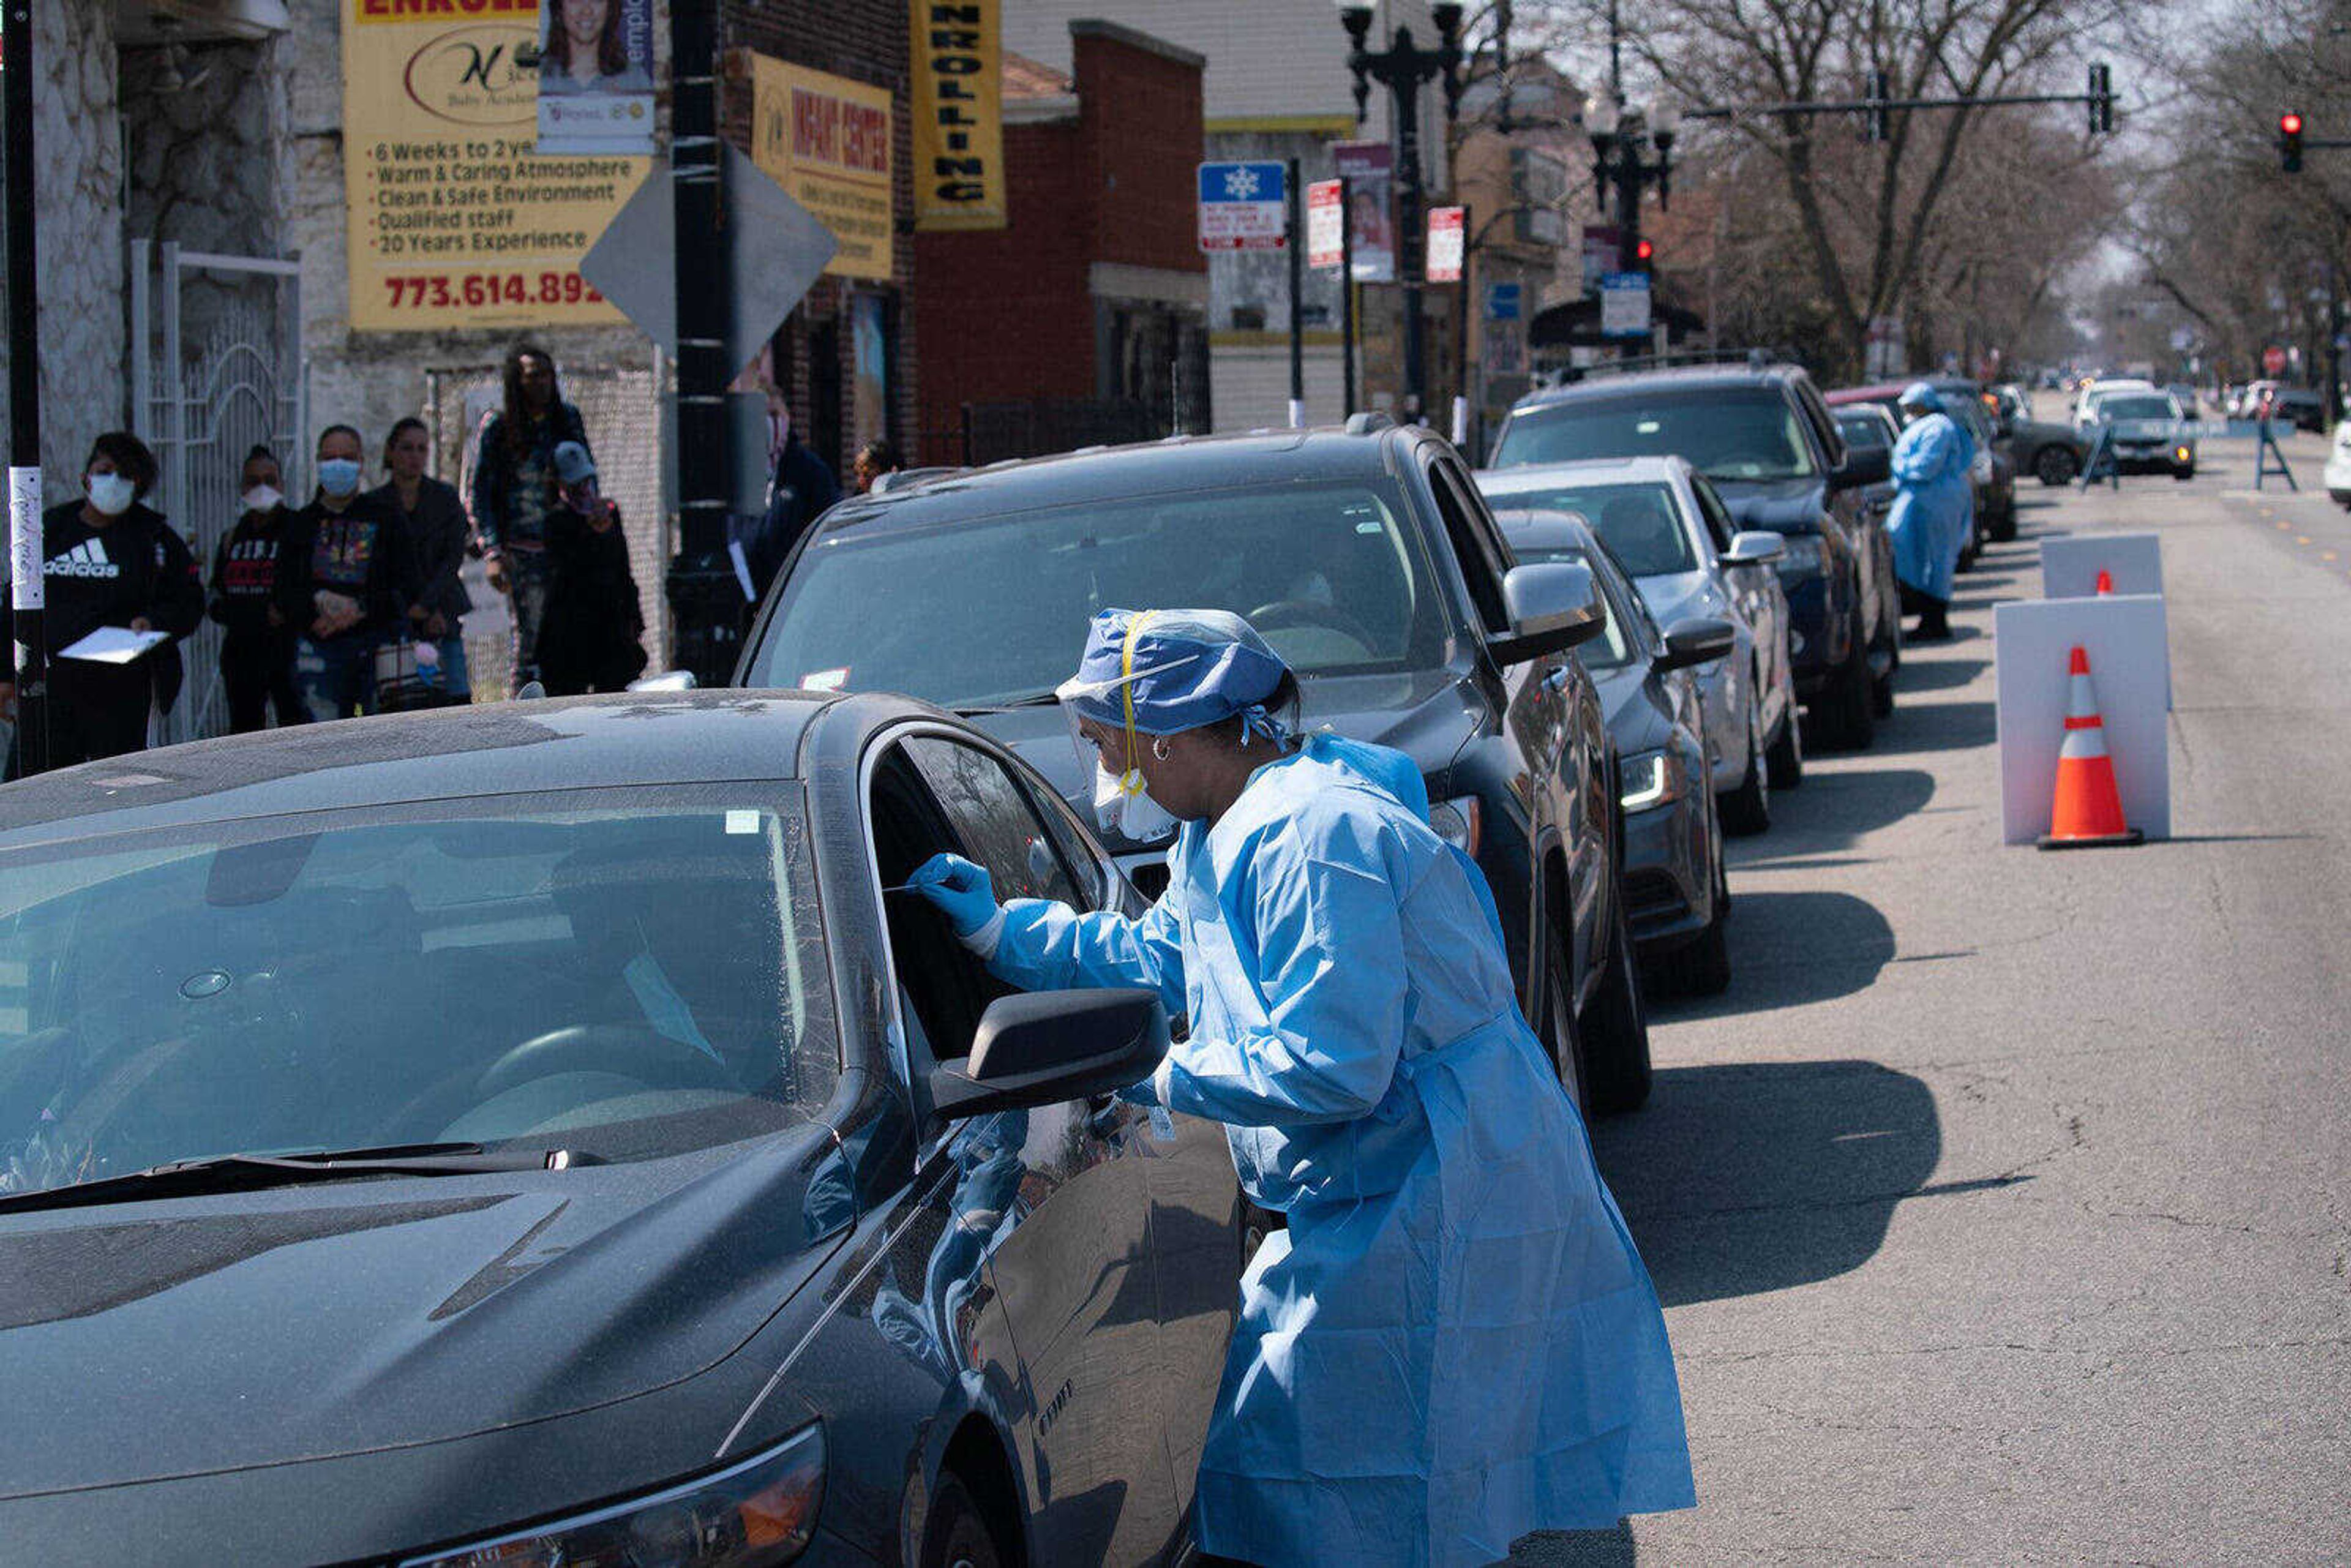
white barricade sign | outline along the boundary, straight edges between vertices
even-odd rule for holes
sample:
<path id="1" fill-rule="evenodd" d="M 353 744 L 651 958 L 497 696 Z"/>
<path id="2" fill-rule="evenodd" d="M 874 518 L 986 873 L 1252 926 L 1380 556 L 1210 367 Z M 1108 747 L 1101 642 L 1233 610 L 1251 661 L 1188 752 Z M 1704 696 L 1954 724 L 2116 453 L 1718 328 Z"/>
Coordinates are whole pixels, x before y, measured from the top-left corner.
<path id="1" fill-rule="evenodd" d="M 1995 607 L 1996 708 L 2001 772 L 2002 842 L 2033 844 L 2050 828 L 2057 761 L 2066 731 L 2071 649 L 2084 647 L 2126 820 L 2150 840 L 2168 838 L 2171 830 L 2168 789 L 2168 668 L 2164 600 L 2157 595 L 2116 595 L 2001 603 Z"/>

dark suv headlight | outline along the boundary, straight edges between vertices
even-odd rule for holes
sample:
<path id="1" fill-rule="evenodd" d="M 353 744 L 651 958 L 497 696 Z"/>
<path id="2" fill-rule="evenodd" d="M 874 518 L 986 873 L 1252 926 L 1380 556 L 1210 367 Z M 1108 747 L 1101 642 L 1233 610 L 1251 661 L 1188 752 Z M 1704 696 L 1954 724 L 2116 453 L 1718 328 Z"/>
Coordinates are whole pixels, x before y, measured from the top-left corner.
<path id="1" fill-rule="evenodd" d="M 787 1563 L 799 1556 L 810 1542 L 822 1491 L 825 1454 L 820 1426 L 811 1424 L 771 1450 L 706 1477 L 569 1518 L 402 1560 L 401 1568 L 748 1568 Z"/>

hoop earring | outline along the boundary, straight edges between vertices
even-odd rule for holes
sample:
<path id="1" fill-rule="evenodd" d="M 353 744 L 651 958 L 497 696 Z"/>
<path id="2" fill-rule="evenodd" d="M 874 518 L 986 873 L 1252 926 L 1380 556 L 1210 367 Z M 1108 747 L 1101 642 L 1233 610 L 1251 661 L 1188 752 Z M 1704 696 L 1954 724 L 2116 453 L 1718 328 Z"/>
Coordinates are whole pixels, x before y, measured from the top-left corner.
<path id="1" fill-rule="evenodd" d="M 1152 752 L 1155 758 L 1163 762 L 1170 760 L 1171 755 L 1165 736 L 1154 738 Z"/>

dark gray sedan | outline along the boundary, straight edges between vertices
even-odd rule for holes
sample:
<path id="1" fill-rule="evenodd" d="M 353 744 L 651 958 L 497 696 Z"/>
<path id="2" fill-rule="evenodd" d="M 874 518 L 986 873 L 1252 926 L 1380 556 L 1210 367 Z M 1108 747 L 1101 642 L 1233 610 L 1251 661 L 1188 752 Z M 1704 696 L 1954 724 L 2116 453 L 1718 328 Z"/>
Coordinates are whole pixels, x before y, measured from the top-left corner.
<path id="1" fill-rule="evenodd" d="M 0 1351 L 12 1415 L 0 1429 L 0 1559 L 45 1564 L 596 1563 L 733 1568 L 768 1563 L 1156 1563 L 1176 1558 L 1252 1233 L 1218 1130 L 1107 1099 L 1156 1063 L 1168 1027 L 1155 997 L 1120 990 L 1007 997 L 923 901 L 886 894 L 940 849 L 985 863 L 999 891 L 1096 906 L 1133 896 L 1053 791 L 998 745 L 906 699 L 729 692 L 500 706 L 316 726 L 152 752 L 0 789 Z"/>
<path id="2" fill-rule="evenodd" d="M 1608 627 L 1575 653 L 1598 690 L 1619 762 L 1626 898 L 1635 939 L 1649 967 L 1675 988 L 1708 996 L 1726 989 L 1731 977 L 1726 930 L 1729 904 L 1721 824 L 1709 778 L 1702 700 L 1695 671 L 1732 651 L 1736 632 L 1729 621 L 1712 617 L 1686 617 L 1661 630 L 1614 553 L 1597 539 L 1581 513 L 1507 507 L 1496 513 L 1520 561 L 1579 565 L 1591 570 L 1607 605 Z"/>

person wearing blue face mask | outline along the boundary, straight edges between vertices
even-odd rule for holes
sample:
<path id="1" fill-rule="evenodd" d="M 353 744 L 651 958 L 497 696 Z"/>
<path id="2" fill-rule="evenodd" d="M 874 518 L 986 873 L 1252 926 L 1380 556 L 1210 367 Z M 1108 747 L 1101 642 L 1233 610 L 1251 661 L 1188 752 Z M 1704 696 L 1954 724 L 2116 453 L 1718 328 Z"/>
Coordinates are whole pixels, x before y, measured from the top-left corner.
<path id="1" fill-rule="evenodd" d="M 1243 1189 L 1288 1221 L 1252 1259 L 1196 1481 L 1195 1534 L 1209 1562 L 1293 1568 L 1330 1563 L 1482 1568 L 1533 1530 L 1612 1528 L 1624 1514 L 1689 1507 L 1695 1500 L 1675 1369 L 1657 1299 L 1546 1051 L 1521 1015 L 1490 894 L 1474 862 L 1431 831 L 1418 773 L 1400 753 L 1328 734 L 1295 735 L 1296 679 L 1246 620 L 1222 611 L 1113 612 L 1094 617 L 1078 674 L 1058 694 L 1097 780 L 1097 804 L 1135 837 L 1129 802 L 1144 796 L 1178 824 L 1165 894 L 1140 919 L 1030 899 L 998 904 L 984 869 L 955 856 L 934 856 L 908 880 L 999 979 L 1029 990 L 1101 986 L 1150 988 L 1190 1024 L 1151 1078 L 1123 1097 L 1222 1123 Z"/>
<path id="2" fill-rule="evenodd" d="M 398 635 L 423 588 L 414 553 L 397 509 L 360 491 L 363 463 L 360 435 L 350 425 L 336 424 L 322 432 L 316 453 L 317 495 L 289 518 L 275 590 L 285 624 L 297 629 L 294 680 L 310 720 L 325 721 L 373 710 L 374 652 L 385 640 Z"/>
<path id="3" fill-rule="evenodd" d="M 143 749 L 159 664 L 171 643 L 122 665 L 57 657 L 61 651 L 103 627 L 169 632 L 175 639 L 193 632 L 203 617 L 203 590 L 193 556 L 177 530 L 142 501 L 158 476 L 154 457 L 141 441 L 128 432 L 109 432 L 96 438 L 84 468 L 84 497 L 48 508 L 42 517 L 48 676 L 49 758 L 56 767 Z M 0 692 L 0 714 L 15 718 L 15 646 L 10 639 Z"/>

